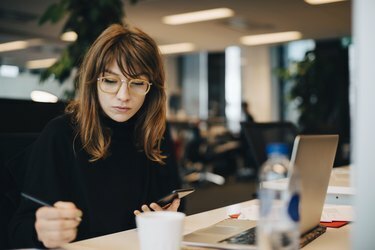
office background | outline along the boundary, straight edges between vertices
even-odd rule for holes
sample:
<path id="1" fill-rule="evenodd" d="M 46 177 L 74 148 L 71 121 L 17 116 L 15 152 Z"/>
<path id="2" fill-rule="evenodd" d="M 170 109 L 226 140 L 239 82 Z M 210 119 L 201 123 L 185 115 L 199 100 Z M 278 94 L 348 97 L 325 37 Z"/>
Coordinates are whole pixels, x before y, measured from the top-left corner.
<path id="1" fill-rule="evenodd" d="M 209 172 L 217 173 L 238 189 L 235 202 L 252 197 L 256 190 L 255 182 L 256 172 L 238 171 L 245 167 L 240 155 L 231 149 L 221 154 L 212 154 L 208 157 L 209 149 L 203 152 L 188 152 L 197 156 L 186 159 L 189 143 L 193 136 L 191 129 L 198 127 L 203 138 L 208 138 L 202 146 L 213 148 L 224 145 L 228 140 L 237 140 L 241 118 L 241 101 L 246 101 L 250 105 L 249 110 L 257 122 L 265 122 L 285 120 L 298 124 L 299 111 L 296 106 L 297 100 L 290 101 L 290 88 L 294 80 L 281 78 L 278 70 L 296 67 L 296 63 L 304 60 L 307 51 L 312 51 L 319 45 L 333 51 L 343 48 L 343 53 L 347 55 L 350 43 L 344 43 L 345 39 L 350 39 L 350 1 L 321 5 L 311 5 L 302 1 L 251 1 L 208 1 L 187 3 L 183 1 L 139 1 L 135 4 L 125 1 L 125 22 L 138 26 L 153 36 L 160 45 L 188 42 L 193 46 L 185 52 L 163 50 L 165 60 L 169 101 L 168 117 L 172 125 L 175 139 L 182 147 L 180 151 L 182 168 L 187 169 L 187 174 L 195 168 L 207 170 L 205 165 L 210 165 Z M 52 77 L 43 83 L 39 83 L 40 74 L 48 65 L 33 65 L 36 59 L 49 60 L 58 58 L 63 48 L 70 44 L 60 40 L 62 23 L 37 25 L 38 19 L 47 8 L 58 1 L 21 1 L 2 1 L 2 39 L 4 43 L 16 40 L 32 41 L 27 48 L 1 52 L 2 72 L 0 90 L 3 106 L 3 117 L 10 117 L 2 125 L 3 132 L 39 132 L 47 121 L 58 112 L 62 113 L 63 105 L 60 101 L 57 105 L 38 104 L 15 100 L 29 100 L 33 90 L 44 90 L 55 95 L 64 103 L 68 98 L 66 92 L 74 89 L 73 79 L 74 73 L 62 84 Z M 170 25 L 161 23 L 163 16 L 189 10 L 200 10 L 224 6 L 234 10 L 234 16 L 215 20 L 182 25 Z M 241 43 L 241 37 L 247 35 L 279 32 L 294 30 L 302 32 L 302 38 L 297 41 L 249 46 Z M 199 204 L 200 209 L 205 210 L 229 203 L 231 199 L 224 199 L 224 203 Z M 197 204 L 205 200 L 196 195 L 197 202 L 192 201 L 187 205 L 191 213 L 201 211 L 191 204 Z M 18 74 L 8 76 L 6 69 L 10 66 L 18 66 Z M 202 190 L 229 190 L 213 185 L 209 185 Z M 338 132 L 317 128 L 309 133 Z M 339 88 L 349 88 L 342 82 L 337 82 Z M 348 148 L 349 138 L 344 142 L 343 150 Z M 237 188 L 242 185 L 248 185 L 247 188 Z M 332 83 L 322 82 L 328 85 L 337 86 Z M 199 185 L 208 185 L 205 180 Z M 348 161 L 348 151 L 344 160 Z M 239 195 L 243 189 L 245 194 Z"/>
<path id="2" fill-rule="evenodd" d="M 300 114 L 297 107 L 301 100 L 297 98 L 291 101 L 289 90 L 295 77 L 283 77 L 274 70 L 279 69 L 298 67 L 297 62 L 304 61 L 305 52 L 324 47 L 331 47 L 333 51 L 343 50 L 347 55 L 347 71 L 352 73 L 355 69 L 353 59 L 356 50 L 352 48 L 352 0 L 320 5 L 311 5 L 301 0 L 207 1 L 139 1 L 134 5 L 124 0 L 126 17 L 126 21 L 143 29 L 153 37 L 161 45 L 165 45 L 186 42 L 193 44 L 191 51 L 164 54 L 167 77 L 169 100 L 168 118 L 180 125 L 179 121 L 195 124 L 199 121 L 210 121 L 209 125 L 200 123 L 200 128 L 207 136 L 212 125 L 224 125 L 224 129 L 234 134 L 239 133 L 240 109 L 241 100 L 250 103 L 250 110 L 256 121 L 261 122 L 278 121 L 283 120 L 292 122 L 299 126 L 298 121 Z M 0 4 L 0 44 L 20 40 L 43 39 L 22 50 L 1 51 L 0 98 L 5 99 L 1 111 L 6 120 L 3 124 L 23 115 L 22 108 L 12 115 L 8 107 L 17 107 L 8 100 L 29 100 L 31 91 L 36 90 L 45 90 L 55 95 L 63 102 L 66 98 L 65 91 L 74 89 L 72 78 L 61 84 L 51 78 L 43 84 L 38 84 L 41 67 L 31 68 L 26 65 L 29 60 L 56 58 L 67 43 L 59 39 L 62 23 L 38 26 L 37 21 L 40 15 L 53 1 L 34 0 L 30 1 L 15 1 L 3 0 Z M 217 20 L 181 25 L 168 25 L 161 22 L 162 16 L 217 7 L 227 7 L 234 10 L 235 16 Z M 246 46 L 239 41 L 242 36 L 286 31 L 299 30 L 303 36 L 297 41 L 254 46 Z M 245 185 L 250 191 L 237 199 L 244 199 L 255 190 L 254 182 L 237 178 L 236 174 L 228 174 L 227 183 L 234 183 L 229 187 L 235 190 L 244 190 Z M 343 143 L 341 149 L 344 159 L 349 160 L 351 144 L 349 135 Z M 223 190 L 221 186 L 201 184 L 203 192 Z M 342 79 L 336 79 L 337 83 L 336 87 L 347 91 L 354 86 L 344 85 Z M 345 122 L 335 124 L 341 127 L 350 124 L 346 119 L 348 114 L 343 114 Z M 210 208 L 204 207 L 191 208 L 193 212 Z M 332 59 L 330 64 L 336 66 L 341 61 Z M 225 176 L 225 170 L 218 168 L 217 172 Z M 223 129 L 212 132 L 222 135 Z M 347 102 L 343 107 L 349 112 L 349 107 Z M 309 96 L 313 103 L 317 97 Z M 18 69 L 8 67 L 17 65 Z M 353 74 L 347 75 L 353 79 Z M 366 2 L 373 7 L 373 3 Z M 228 198 L 228 203 L 233 202 Z"/>

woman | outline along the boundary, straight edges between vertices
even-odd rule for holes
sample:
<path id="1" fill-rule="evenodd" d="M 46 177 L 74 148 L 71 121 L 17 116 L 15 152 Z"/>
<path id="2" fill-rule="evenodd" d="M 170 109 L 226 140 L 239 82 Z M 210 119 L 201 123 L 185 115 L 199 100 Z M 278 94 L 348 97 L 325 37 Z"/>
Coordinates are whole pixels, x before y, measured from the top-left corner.
<path id="1" fill-rule="evenodd" d="M 51 207 L 38 205 L 24 198 L 10 226 L 10 241 L 13 247 L 41 247 L 54 248 L 69 242 L 125 230 L 135 227 L 134 216 L 142 211 L 163 210 L 160 206 L 152 202 L 180 186 L 176 165 L 172 155 L 167 155 L 170 142 L 166 128 L 166 101 L 162 61 L 155 43 L 148 35 L 139 30 L 132 30 L 120 25 L 112 25 L 99 36 L 86 54 L 79 73 L 79 98 L 67 106 L 66 114 L 53 120 L 47 125 L 34 145 L 31 154 L 23 191 L 53 204 Z M 177 198 L 167 210 L 176 211 L 180 205 Z"/>

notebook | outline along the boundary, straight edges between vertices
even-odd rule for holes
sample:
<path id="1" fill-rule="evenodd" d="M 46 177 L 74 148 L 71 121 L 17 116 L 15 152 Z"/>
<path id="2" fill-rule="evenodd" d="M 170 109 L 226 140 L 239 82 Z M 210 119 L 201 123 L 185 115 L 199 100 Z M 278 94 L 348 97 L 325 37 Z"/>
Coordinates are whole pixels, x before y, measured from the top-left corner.
<path id="1" fill-rule="evenodd" d="M 335 156 L 338 142 L 338 135 L 300 135 L 295 138 L 291 160 L 292 166 L 294 166 L 289 180 L 292 182 L 296 175 L 292 173 L 298 172 L 301 179 L 300 227 L 301 239 L 301 246 L 306 244 L 321 234 L 325 232 L 325 228 L 320 226 L 320 220 Z M 213 247 L 224 249 L 256 249 L 255 243 L 243 242 L 240 243 L 236 240 L 250 235 L 254 235 L 256 223 L 257 221 L 232 219 L 226 219 L 211 226 L 193 232 L 184 236 L 183 240 L 183 244 L 192 246 Z"/>

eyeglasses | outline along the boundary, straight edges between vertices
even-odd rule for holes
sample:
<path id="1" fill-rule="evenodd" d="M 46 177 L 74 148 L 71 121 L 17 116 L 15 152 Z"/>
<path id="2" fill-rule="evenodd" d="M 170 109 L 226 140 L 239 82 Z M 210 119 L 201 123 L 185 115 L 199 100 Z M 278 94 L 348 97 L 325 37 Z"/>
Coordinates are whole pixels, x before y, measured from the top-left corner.
<path id="1" fill-rule="evenodd" d="M 105 76 L 97 78 L 100 90 L 106 93 L 116 94 L 119 90 L 121 87 L 122 83 L 126 83 L 127 85 L 128 90 L 132 93 L 142 95 L 146 95 L 149 91 L 151 87 L 152 83 L 149 83 L 148 81 L 141 79 L 131 79 L 127 81 L 120 78 L 121 77 L 115 76 Z"/>

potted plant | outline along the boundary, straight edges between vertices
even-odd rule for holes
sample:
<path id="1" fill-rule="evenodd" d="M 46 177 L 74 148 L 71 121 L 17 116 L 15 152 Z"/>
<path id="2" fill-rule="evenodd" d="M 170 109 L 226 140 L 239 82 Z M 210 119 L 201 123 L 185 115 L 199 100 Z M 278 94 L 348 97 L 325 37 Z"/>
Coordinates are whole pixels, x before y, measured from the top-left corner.
<path id="1" fill-rule="evenodd" d="M 301 133 L 308 134 L 323 134 L 332 133 L 340 135 L 340 145 L 338 149 L 336 161 L 337 164 L 344 164 L 350 159 L 343 159 L 349 156 L 344 156 L 342 151 L 347 148 L 350 139 L 349 93 L 349 77 L 348 46 L 343 44 L 341 39 L 328 40 L 316 41 L 316 45 L 314 49 L 307 52 L 302 60 L 298 62 L 294 62 L 291 67 L 282 71 L 283 78 L 292 84 L 288 98 L 297 103 L 297 108 L 300 114 L 298 119 L 298 123 Z"/>
<path id="2" fill-rule="evenodd" d="M 50 67 L 41 72 L 40 79 L 43 82 L 52 75 L 61 83 L 62 83 L 70 76 L 73 69 L 79 67 L 84 56 L 89 47 L 105 28 L 114 23 L 122 23 L 124 18 L 124 5 L 122 0 L 93 0 L 89 1 L 85 0 L 60 0 L 60 1 L 49 6 L 39 20 L 39 24 L 41 25 L 47 22 L 56 23 L 62 20 L 66 20 L 61 32 L 61 34 L 68 31 L 74 31 L 78 36 L 76 40 L 68 45 L 63 51 L 58 60 Z M 131 0 L 130 3 L 135 4 L 138 0 Z M 74 93 L 70 93 L 69 98 L 74 97 Z"/>

